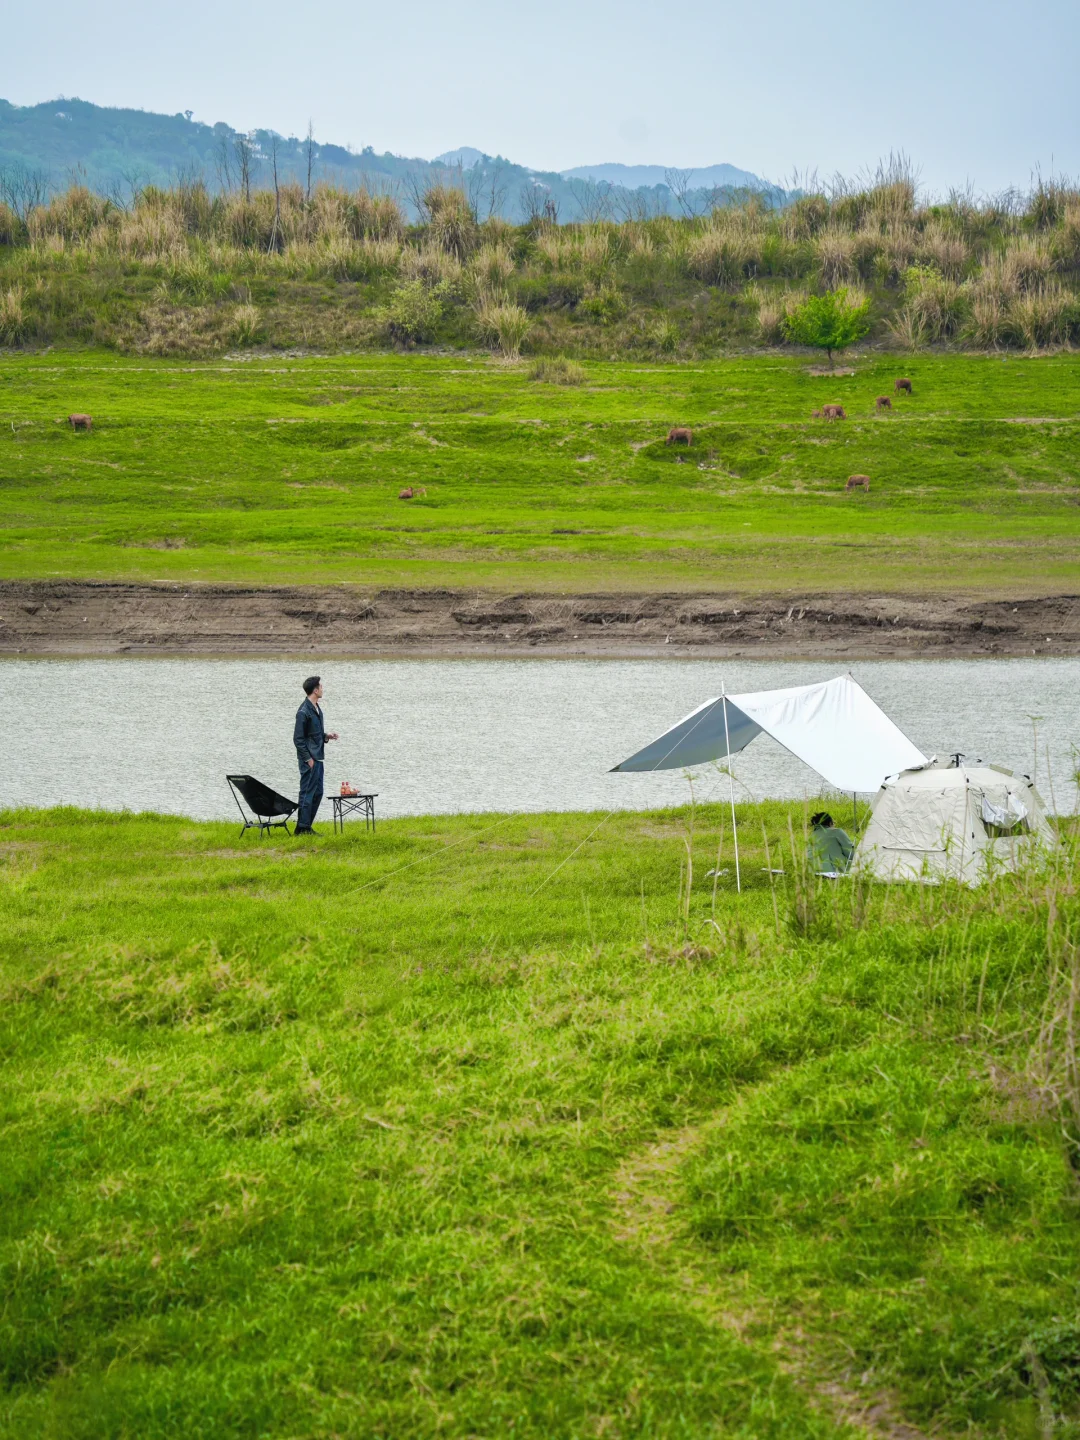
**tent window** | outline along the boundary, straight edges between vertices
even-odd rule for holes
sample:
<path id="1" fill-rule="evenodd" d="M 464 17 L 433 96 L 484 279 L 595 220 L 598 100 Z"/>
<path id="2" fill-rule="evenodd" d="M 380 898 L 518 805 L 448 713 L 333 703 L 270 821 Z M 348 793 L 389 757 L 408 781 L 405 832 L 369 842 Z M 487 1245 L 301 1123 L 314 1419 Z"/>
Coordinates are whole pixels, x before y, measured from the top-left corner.
<path id="1" fill-rule="evenodd" d="M 991 838 L 1008 838 L 1030 833 L 1030 826 L 1027 808 L 1014 794 L 1008 794 L 1004 805 L 995 805 L 984 795 L 981 802 L 981 817 L 986 834 Z"/>

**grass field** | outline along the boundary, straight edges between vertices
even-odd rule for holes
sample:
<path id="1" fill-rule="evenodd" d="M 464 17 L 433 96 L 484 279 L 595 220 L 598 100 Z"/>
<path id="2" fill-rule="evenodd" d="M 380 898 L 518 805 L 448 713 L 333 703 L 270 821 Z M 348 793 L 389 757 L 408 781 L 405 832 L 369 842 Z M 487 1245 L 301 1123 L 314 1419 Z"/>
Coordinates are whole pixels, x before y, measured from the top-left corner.
<path id="1" fill-rule="evenodd" d="M 948 355 L 897 358 L 874 353 L 848 361 L 856 374 L 818 376 L 804 360 L 778 355 L 694 363 L 590 363 L 582 387 L 538 383 L 527 370 L 474 355 L 233 358 L 211 362 L 137 360 L 101 353 L 8 354 L 0 364 L 0 575 L 11 578 L 272 582 L 339 581 L 370 585 L 645 591 L 651 589 L 1053 592 L 1076 587 L 1080 461 L 1080 357 L 1068 353 L 1037 358 Z M 909 373 L 915 389 L 890 415 L 875 416 L 873 400 Z M 689 454 L 663 445 L 673 423 L 696 428 Z M 74 410 L 93 413 L 93 434 L 74 434 L 58 420 Z M 849 419 L 831 424 L 810 416 L 828 400 L 844 403 Z M 842 486 L 852 472 L 871 476 L 871 492 L 846 495 Z M 427 493 L 407 503 L 396 498 L 404 485 L 423 485 Z"/>
<path id="2" fill-rule="evenodd" d="M 0 814 L 0 1045 L 3 1163 L 0 1167 L 0 1433 L 16 1437 L 655 1436 L 1075 1436 L 1080 1408 L 1077 1187 L 1036 1043 L 1051 972 L 1076 996 L 1076 861 L 967 894 L 915 887 L 816 889 L 796 873 L 804 811 L 770 803 L 740 810 L 746 894 L 704 872 L 733 862 L 719 807 L 613 816 L 529 815 L 413 819 L 315 842 L 237 840 L 235 826 L 61 810 Z M 764 842 L 789 873 L 769 885 Z"/>

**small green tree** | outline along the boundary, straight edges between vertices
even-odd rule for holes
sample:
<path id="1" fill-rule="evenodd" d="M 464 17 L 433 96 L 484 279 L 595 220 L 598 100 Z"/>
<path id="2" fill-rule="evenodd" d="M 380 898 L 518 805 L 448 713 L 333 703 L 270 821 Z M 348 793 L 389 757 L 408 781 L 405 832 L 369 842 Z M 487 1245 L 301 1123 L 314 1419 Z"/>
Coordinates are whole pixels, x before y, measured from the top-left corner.
<path id="1" fill-rule="evenodd" d="M 848 289 L 844 287 L 821 295 L 811 296 L 791 310 L 785 318 L 783 328 L 788 339 L 792 342 L 826 349 L 831 365 L 833 350 L 841 350 L 864 336 L 870 327 L 868 301 L 858 305 L 848 303 Z"/>

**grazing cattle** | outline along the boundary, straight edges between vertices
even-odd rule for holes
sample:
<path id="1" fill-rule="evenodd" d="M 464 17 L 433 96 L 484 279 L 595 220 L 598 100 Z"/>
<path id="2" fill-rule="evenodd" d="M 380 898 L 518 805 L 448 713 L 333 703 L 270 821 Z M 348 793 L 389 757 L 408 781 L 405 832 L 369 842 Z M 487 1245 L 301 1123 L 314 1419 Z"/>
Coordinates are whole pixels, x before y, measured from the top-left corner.
<path id="1" fill-rule="evenodd" d="M 845 486 L 845 491 L 851 491 L 855 489 L 860 488 L 868 492 L 870 488 L 870 480 L 868 476 L 856 474 L 849 476 Z"/>
<path id="2" fill-rule="evenodd" d="M 669 445 L 682 443 L 688 446 L 692 445 L 692 429 L 683 427 L 674 427 L 669 430 L 665 443 Z"/>
<path id="3" fill-rule="evenodd" d="M 908 378 L 897 378 L 894 384 L 894 391 L 898 394 L 902 392 L 907 392 L 910 396 L 912 393 L 912 381 Z"/>
<path id="4" fill-rule="evenodd" d="M 878 411 L 885 410 L 891 410 L 891 399 L 887 396 L 878 396 L 876 399 L 876 407 Z"/>
<path id="5" fill-rule="evenodd" d="M 842 419 L 846 419 L 846 413 L 842 405 L 838 404 L 827 404 L 822 406 L 822 417 L 829 420 Z"/>
<path id="6" fill-rule="evenodd" d="M 68 420 L 74 431 L 92 431 L 92 418 L 89 414 L 83 413 L 73 413 L 68 416 Z"/>
<path id="7" fill-rule="evenodd" d="M 410 486 L 400 491 L 398 498 L 402 500 L 410 500 L 415 497 L 422 495 L 426 496 L 426 488 L 422 486 Z"/>
<path id="8" fill-rule="evenodd" d="M 822 418 L 822 413 L 820 409 L 816 409 L 812 411 L 812 418 Z"/>

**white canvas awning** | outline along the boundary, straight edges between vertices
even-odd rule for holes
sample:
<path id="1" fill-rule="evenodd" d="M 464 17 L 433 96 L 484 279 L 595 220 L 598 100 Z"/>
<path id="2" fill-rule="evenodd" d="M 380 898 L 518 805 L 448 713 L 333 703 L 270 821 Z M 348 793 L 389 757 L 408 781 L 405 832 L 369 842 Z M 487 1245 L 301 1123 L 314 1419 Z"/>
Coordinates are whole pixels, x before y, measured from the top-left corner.
<path id="1" fill-rule="evenodd" d="M 738 753 L 763 731 L 811 767 L 833 787 L 848 792 L 876 792 L 887 776 L 928 762 L 925 758 L 850 675 L 811 685 L 715 698 L 705 703 L 644 748 L 613 768 L 617 772 L 686 768 Z M 730 753 L 725 739 L 725 706 Z"/>

